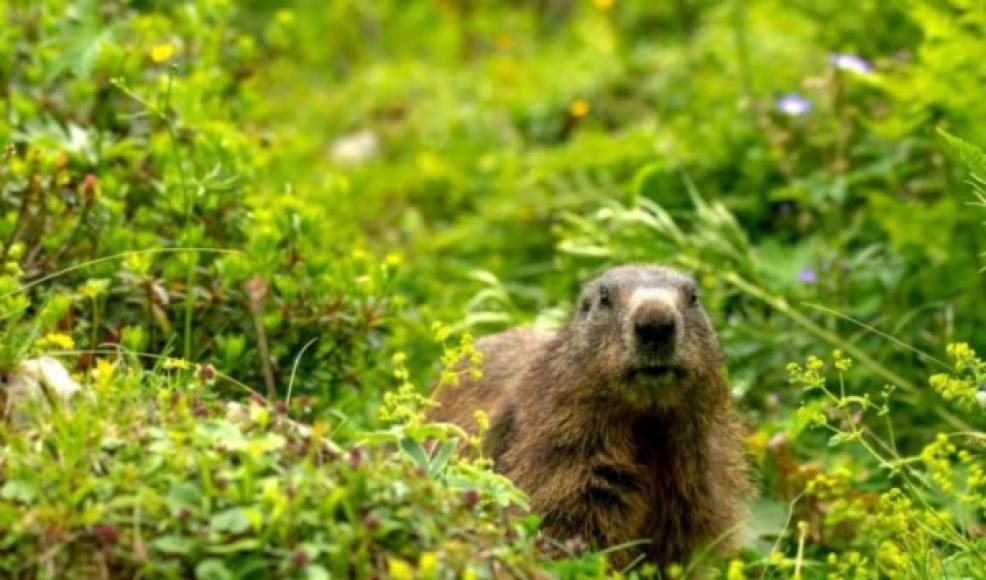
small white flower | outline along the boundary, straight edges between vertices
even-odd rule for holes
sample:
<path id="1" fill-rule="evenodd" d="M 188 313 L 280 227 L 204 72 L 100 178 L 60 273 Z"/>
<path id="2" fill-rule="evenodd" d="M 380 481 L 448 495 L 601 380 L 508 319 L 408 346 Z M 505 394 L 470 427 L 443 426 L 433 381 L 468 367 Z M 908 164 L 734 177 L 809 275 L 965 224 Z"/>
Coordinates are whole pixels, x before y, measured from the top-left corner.
<path id="1" fill-rule="evenodd" d="M 864 75 L 872 72 L 872 67 L 869 62 L 856 55 L 848 54 L 833 54 L 829 56 L 829 62 L 838 69 Z"/>
<path id="2" fill-rule="evenodd" d="M 379 139 L 376 133 L 370 130 L 363 130 L 342 136 L 335 140 L 331 148 L 331 158 L 338 163 L 349 165 L 357 165 L 370 160 L 378 154 L 380 146 Z"/>

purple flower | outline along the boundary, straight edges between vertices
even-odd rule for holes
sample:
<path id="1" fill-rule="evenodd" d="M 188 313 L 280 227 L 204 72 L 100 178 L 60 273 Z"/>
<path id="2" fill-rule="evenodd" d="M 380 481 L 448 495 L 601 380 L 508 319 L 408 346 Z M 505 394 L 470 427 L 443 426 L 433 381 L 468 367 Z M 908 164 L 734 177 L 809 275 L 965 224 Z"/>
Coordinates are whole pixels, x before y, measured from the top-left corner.
<path id="1" fill-rule="evenodd" d="M 798 276 L 798 280 L 802 283 L 807 284 L 815 284 L 818 280 L 818 276 L 816 270 L 810 269 L 804 269 L 800 272 Z"/>
<path id="2" fill-rule="evenodd" d="M 782 113 L 791 116 L 801 116 L 807 113 L 811 110 L 812 106 L 810 102 L 802 96 L 795 93 L 788 93 L 777 100 L 776 105 L 777 109 Z"/>
<path id="3" fill-rule="evenodd" d="M 838 69 L 863 75 L 871 73 L 873 69 L 869 62 L 856 55 L 848 54 L 831 54 L 829 57 L 829 62 Z"/>

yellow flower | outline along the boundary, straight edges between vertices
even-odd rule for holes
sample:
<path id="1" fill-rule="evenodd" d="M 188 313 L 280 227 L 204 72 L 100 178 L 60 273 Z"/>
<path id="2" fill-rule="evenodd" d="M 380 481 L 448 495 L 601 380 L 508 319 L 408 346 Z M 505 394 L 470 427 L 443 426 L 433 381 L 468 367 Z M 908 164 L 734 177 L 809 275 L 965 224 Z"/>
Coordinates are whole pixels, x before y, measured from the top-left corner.
<path id="1" fill-rule="evenodd" d="M 74 341 L 71 336 L 61 333 L 49 333 L 42 338 L 41 342 L 44 347 L 56 347 L 65 350 L 73 348 L 75 345 Z"/>
<path id="2" fill-rule="evenodd" d="M 438 558 L 434 552 L 423 552 L 420 556 L 418 566 L 419 578 L 433 578 L 437 577 L 438 569 Z"/>
<path id="3" fill-rule="evenodd" d="M 113 363 L 105 359 L 99 358 L 96 362 L 95 368 L 92 369 L 92 375 L 99 387 L 104 388 L 108 386 L 112 380 L 116 369 Z"/>
<path id="4" fill-rule="evenodd" d="M 569 107 L 569 113 L 573 118 L 580 119 L 586 116 L 590 110 L 590 104 L 584 99 L 579 98 L 572 102 Z"/>
<path id="5" fill-rule="evenodd" d="M 270 412 L 264 407 L 257 404 L 258 403 L 251 402 L 249 408 L 249 416 L 251 421 L 259 426 L 264 427 L 270 422 Z"/>
<path id="6" fill-rule="evenodd" d="M 743 560 L 735 559 L 729 563 L 727 571 L 727 580 L 744 580 L 745 578 Z"/>
<path id="7" fill-rule="evenodd" d="M 593 0 L 594 5 L 598 8 L 602 10 L 607 10 L 613 7 L 615 0 Z"/>
<path id="8" fill-rule="evenodd" d="M 767 434 L 763 432 L 757 432 L 746 437 L 745 444 L 748 452 L 759 460 L 761 460 L 765 457 L 769 440 L 769 438 Z"/>
<path id="9" fill-rule="evenodd" d="M 169 43 L 165 43 L 154 46 L 150 53 L 152 61 L 159 64 L 167 62 L 174 56 L 175 50 L 174 46 Z"/>
<path id="10" fill-rule="evenodd" d="M 183 359 L 178 358 L 174 358 L 168 357 L 163 361 L 162 367 L 166 370 L 171 370 L 176 369 L 183 370 L 187 370 L 192 367 L 189 362 Z"/>
<path id="11" fill-rule="evenodd" d="M 414 570 L 407 562 L 395 557 L 388 557 L 388 567 L 390 577 L 395 580 L 413 580 L 414 576 Z"/>
<path id="12" fill-rule="evenodd" d="M 832 354 L 834 365 L 836 369 L 843 372 L 847 372 L 851 368 L 852 364 L 852 360 L 844 356 L 843 352 L 839 349 L 835 349 Z"/>

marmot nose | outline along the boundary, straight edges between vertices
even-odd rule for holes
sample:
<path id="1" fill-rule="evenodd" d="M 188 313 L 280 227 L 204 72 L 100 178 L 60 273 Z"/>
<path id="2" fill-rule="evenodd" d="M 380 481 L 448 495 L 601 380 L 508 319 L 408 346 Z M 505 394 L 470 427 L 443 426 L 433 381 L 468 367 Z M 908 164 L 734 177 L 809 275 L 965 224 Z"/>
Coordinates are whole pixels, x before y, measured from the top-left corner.
<path id="1" fill-rule="evenodd" d="M 637 319 L 634 323 L 634 329 L 637 339 L 641 346 L 656 348 L 665 346 L 672 342 L 676 330 L 676 326 L 674 318 L 670 316 L 648 316 Z"/>

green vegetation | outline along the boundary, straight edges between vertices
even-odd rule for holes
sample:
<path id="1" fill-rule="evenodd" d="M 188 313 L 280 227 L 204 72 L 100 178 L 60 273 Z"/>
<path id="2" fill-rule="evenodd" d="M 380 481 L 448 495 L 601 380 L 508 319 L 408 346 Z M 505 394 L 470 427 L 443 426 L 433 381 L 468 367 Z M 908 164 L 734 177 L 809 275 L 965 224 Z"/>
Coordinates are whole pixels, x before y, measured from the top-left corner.
<path id="1" fill-rule="evenodd" d="M 986 365 L 974 350 L 986 348 L 985 276 L 986 140 L 986 4 L 978 0 L 782 2 L 778 0 L 347 1 L 233 2 L 229 0 L 0 0 L 0 375 L 6 415 L 0 426 L 0 577 L 389 577 L 393 578 L 624 577 L 986 578 Z M 723 344 L 760 496 L 751 506 L 744 549 L 720 562 L 705 554 L 663 571 L 646 564 L 613 571 L 604 552 L 576 554 L 543 538 L 522 494 L 494 473 L 461 431 L 423 422 L 427 391 L 477 363 L 470 338 L 519 324 L 553 325 L 565 318 L 580 283 L 609 264 L 662 261 L 695 273 Z M 67 402 L 57 392 L 82 389 Z"/>

